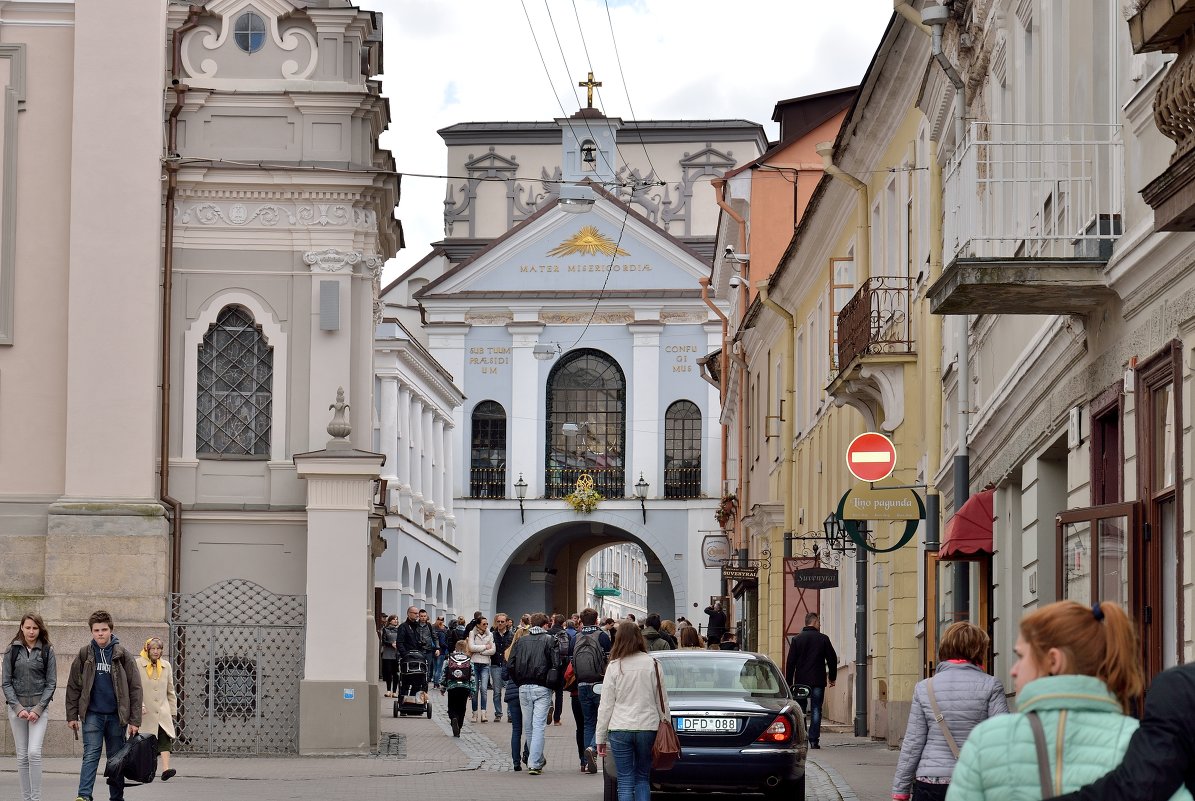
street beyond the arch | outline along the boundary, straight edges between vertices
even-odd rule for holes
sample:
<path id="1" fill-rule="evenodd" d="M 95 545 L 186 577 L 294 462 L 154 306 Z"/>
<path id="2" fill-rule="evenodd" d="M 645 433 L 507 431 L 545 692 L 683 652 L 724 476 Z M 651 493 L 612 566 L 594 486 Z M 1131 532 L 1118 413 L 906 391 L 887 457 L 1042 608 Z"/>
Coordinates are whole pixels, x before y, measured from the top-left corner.
<path id="1" fill-rule="evenodd" d="M 575 725 L 566 713 L 560 726 L 548 726 L 545 749 L 548 765 L 540 776 L 512 772 L 509 757 L 510 726 L 506 721 L 481 724 L 466 723 L 460 738 L 452 738 L 444 698 L 432 691 L 433 718 L 417 717 L 392 718 L 389 699 L 383 701 L 380 747 L 375 755 L 347 757 L 221 758 L 180 756 L 171 761 L 179 772 L 167 785 L 156 781 L 144 789 L 130 788 L 125 796 L 134 799 L 165 794 L 181 799 L 218 799 L 222 801 L 288 801 L 292 799 L 351 799 L 355 801 L 391 801 L 396 798 L 454 798 L 490 801 L 525 801 L 530 797 L 566 797 L 574 801 L 599 801 L 603 792 L 603 774 L 583 775 L 576 769 Z M 884 801 L 888 799 L 897 753 L 882 744 L 854 738 L 846 726 L 831 725 L 824 731 L 821 751 L 811 752 L 807 765 L 806 801 Z M 78 756 L 45 758 L 42 798 L 72 798 L 78 782 Z M 13 760 L 0 760 L 0 798 L 20 798 L 20 789 Z M 108 797 L 101 778 L 96 785 L 96 798 Z M 710 801 L 724 801 L 731 797 L 714 795 Z"/>

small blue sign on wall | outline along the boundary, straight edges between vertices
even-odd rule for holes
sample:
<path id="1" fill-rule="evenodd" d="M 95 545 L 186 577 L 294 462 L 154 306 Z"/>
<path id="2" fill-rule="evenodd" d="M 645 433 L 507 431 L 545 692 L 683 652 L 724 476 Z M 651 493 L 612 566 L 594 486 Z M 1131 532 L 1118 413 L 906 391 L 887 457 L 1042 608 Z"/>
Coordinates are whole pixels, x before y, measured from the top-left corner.
<path id="1" fill-rule="evenodd" d="M 345 688 L 343 691 L 343 696 L 344 700 L 355 700 L 355 689 L 349 688 Z"/>

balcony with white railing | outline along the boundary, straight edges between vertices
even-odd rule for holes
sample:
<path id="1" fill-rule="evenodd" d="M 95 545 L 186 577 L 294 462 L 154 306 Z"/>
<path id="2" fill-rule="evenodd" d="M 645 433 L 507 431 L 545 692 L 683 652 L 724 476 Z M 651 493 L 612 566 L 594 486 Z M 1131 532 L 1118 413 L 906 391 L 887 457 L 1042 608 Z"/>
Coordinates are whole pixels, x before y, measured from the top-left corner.
<path id="1" fill-rule="evenodd" d="M 939 314 L 1065 314 L 1090 312 L 1112 297 L 1102 274 L 1124 222 L 1123 149 L 1118 124 L 1038 124 L 973 122 L 961 146 L 945 166 L 943 177 L 943 258 L 946 269 L 928 292 L 932 311 Z"/>

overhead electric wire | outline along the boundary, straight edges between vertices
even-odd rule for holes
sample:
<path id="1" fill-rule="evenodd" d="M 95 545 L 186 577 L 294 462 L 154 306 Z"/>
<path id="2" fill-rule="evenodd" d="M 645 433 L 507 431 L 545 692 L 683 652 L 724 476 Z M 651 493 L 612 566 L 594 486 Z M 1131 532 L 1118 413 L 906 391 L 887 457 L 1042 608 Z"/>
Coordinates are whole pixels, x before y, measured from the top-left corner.
<path id="1" fill-rule="evenodd" d="M 612 43 L 620 76 L 632 121 L 637 122 L 638 118 L 633 109 L 617 43 L 617 39 L 614 30 L 608 0 L 604 0 Z M 656 170 L 652 161 L 644 140 L 641 128 L 636 124 L 635 128 L 641 146 L 647 159 L 651 171 L 660 179 L 660 174 Z M 574 9 L 576 13 L 576 4 L 573 0 Z M 578 25 L 580 26 L 579 16 Z"/>

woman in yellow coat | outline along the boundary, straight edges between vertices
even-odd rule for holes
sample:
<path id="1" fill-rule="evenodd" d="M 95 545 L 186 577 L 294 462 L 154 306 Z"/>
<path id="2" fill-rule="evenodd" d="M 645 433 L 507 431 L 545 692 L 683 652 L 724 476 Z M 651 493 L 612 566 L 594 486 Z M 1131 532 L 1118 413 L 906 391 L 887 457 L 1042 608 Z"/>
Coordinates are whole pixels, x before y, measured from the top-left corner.
<path id="1" fill-rule="evenodd" d="M 177 715 L 177 701 L 173 681 L 172 665 L 162 657 L 164 650 L 163 642 L 157 637 L 151 637 L 146 642 L 136 662 L 144 672 L 141 678 L 143 693 L 143 704 L 141 732 L 156 735 L 163 768 L 161 779 L 166 782 L 177 773 L 169 767 L 170 750 L 176 734 L 174 719 Z"/>

